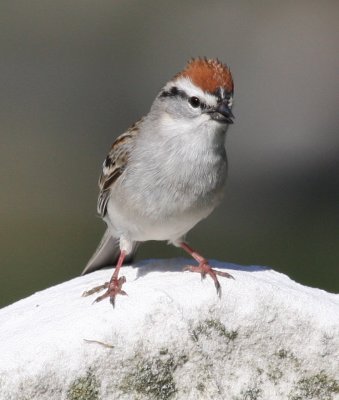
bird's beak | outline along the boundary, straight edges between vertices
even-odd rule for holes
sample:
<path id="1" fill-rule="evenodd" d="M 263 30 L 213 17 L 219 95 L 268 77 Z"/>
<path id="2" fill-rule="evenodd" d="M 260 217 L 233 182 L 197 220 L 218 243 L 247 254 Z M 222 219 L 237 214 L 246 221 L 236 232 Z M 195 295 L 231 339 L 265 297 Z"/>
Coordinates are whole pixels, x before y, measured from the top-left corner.
<path id="1" fill-rule="evenodd" d="M 215 107 L 214 108 L 207 111 L 210 115 L 213 120 L 217 121 L 222 123 L 233 124 L 234 115 L 233 114 L 230 108 L 226 102 L 221 102 Z"/>

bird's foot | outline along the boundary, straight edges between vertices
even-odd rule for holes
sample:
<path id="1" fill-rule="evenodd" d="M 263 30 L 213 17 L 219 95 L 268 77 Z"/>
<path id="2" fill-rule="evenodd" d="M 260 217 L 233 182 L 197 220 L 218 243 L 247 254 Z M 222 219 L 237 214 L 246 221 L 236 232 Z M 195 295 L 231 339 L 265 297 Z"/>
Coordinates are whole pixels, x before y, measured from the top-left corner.
<path id="1" fill-rule="evenodd" d="M 105 293 L 94 300 L 95 303 L 103 300 L 108 297 L 110 298 L 110 301 L 113 307 L 115 307 L 115 298 L 118 294 L 123 295 L 127 295 L 127 293 L 123 290 L 122 289 L 122 285 L 126 282 L 126 278 L 123 276 L 118 279 L 118 278 L 113 277 L 110 282 L 106 282 L 102 285 L 97 286 L 83 293 L 82 296 L 88 296 L 98 292 L 104 289 L 107 289 Z"/>
<path id="2" fill-rule="evenodd" d="M 197 266 L 193 266 L 189 265 L 185 267 L 184 266 L 184 271 L 197 272 L 201 274 L 201 279 L 205 279 L 207 275 L 211 276 L 214 282 L 218 296 L 221 297 L 221 286 L 216 275 L 232 279 L 234 279 L 233 276 L 226 272 L 215 270 L 209 265 L 207 261 L 203 261 Z"/>

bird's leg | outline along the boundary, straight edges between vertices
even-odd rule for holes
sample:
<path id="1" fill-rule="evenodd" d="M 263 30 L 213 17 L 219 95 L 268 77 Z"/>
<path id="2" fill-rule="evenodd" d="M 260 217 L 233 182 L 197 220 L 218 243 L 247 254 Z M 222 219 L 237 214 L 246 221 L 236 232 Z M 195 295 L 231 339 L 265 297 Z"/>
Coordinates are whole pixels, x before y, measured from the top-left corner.
<path id="1" fill-rule="evenodd" d="M 115 307 L 115 298 L 117 294 L 126 295 L 128 294 L 122 290 L 122 285 L 126 282 L 126 278 L 123 276 L 118 279 L 119 272 L 122 265 L 126 256 L 126 251 L 121 250 L 120 255 L 113 274 L 109 282 L 106 282 L 103 284 L 83 293 L 83 296 L 87 296 L 99 291 L 103 289 L 107 289 L 105 293 L 97 298 L 96 298 L 94 302 L 99 302 L 108 297 L 110 297 L 110 301 L 113 307 Z"/>
<path id="2" fill-rule="evenodd" d="M 185 271 L 199 272 L 203 280 L 207 276 L 205 275 L 210 275 L 213 280 L 219 297 L 221 296 L 221 287 L 216 275 L 222 276 L 228 278 L 234 279 L 232 275 L 228 274 L 227 272 L 223 272 L 212 269 L 207 260 L 193 249 L 185 242 L 181 242 L 180 247 L 193 257 L 199 264 L 198 266 L 193 266 L 189 265 L 184 268 Z"/>

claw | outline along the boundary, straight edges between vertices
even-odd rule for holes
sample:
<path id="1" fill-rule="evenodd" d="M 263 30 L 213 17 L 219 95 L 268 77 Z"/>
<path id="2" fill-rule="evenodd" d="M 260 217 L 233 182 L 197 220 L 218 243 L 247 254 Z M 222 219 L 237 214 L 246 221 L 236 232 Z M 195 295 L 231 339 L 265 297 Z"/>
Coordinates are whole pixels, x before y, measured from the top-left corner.
<path id="1" fill-rule="evenodd" d="M 216 275 L 224 277 L 231 279 L 235 280 L 233 279 L 236 279 L 230 274 L 226 272 L 215 270 L 213 270 Z"/>
<path id="2" fill-rule="evenodd" d="M 218 271 L 211 268 L 209 264 L 205 261 L 203 261 L 197 266 L 191 266 L 189 265 L 184 267 L 183 271 L 197 272 L 201 274 L 201 279 L 205 279 L 207 274 L 210 275 L 214 282 L 218 297 L 221 298 L 222 290 L 221 291 L 221 286 L 217 278 L 217 275 L 220 276 L 228 278 L 234 279 L 233 276 L 226 272 Z"/>
<path id="3" fill-rule="evenodd" d="M 123 290 L 122 289 L 122 285 L 126 282 L 126 278 L 123 276 L 118 279 L 114 278 L 110 282 L 106 282 L 105 284 L 98 286 L 90 290 L 86 291 L 81 295 L 84 296 L 88 296 L 104 289 L 107 289 L 105 293 L 98 297 L 93 301 L 93 304 L 96 303 L 100 302 L 106 298 L 109 297 L 113 308 L 115 307 L 115 299 L 118 294 L 123 295 L 127 295 L 127 293 Z"/>
<path id="4" fill-rule="evenodd" d="M 103 300 L 109 296 L 109 294 L 108 289 L 104 294 L 98 297 L 94 300 L 92 304 L 97 303 Z"/>
<path id="5" fill-rule="evenodd" d="M 216 280 L 215 285 L 216 291 L 219 298 L 221 298 L 222 291 L 221 290 L 221 286 L 218 280 L 217 282 Z"/>
<path id="6" fill-rule="evenodd" d="M 210 275 L 214 282 L 218 296 L 221 297 L 221 287 L 216 275 L 228 278 L 234 279 L 233 276 L 226 272 L 223 272 L 212 269 L 207 260 L 197 252 L 193 249 L 185 242 L 181 242 L 180 245 L 183 249 L 195 259 L 199 264 L 198 266 L 188 266 L 184 267 L 184 271 L 198 272 L 201 274 L 201 278 L 204 279 L 208 273 Z"/>
<path id="7" fill-rule="evenodd" d="M 122 285 L 126 282 L 126 278 L 123 276 L 118 279 L 119 271 L 127 254 L 125 250 L 121 249 L 119 258 L 116 265 L 115 269 L 110 281 L 102 285 L 96 287 L 90 290 L 84 292 L 82 296 L 87 296 L 102 290 L 107 289 L 105 293 L 94 300 L 94 304 L 95 303 L 99 302 L 108 297 L 110 298 L 110 301 L 113 307 L 115 307 L 115 298 L 117 294 L 126 295 L 128 294 L 122 290 Z"/>

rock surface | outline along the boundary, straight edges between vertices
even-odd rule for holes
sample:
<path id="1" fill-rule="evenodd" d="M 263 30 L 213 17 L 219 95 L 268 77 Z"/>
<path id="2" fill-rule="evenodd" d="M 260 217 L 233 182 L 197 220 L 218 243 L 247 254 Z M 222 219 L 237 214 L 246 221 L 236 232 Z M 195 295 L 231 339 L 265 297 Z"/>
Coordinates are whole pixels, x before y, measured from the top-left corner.
<path id="1" fill-rule="evenodd" d="M 95 297 L 81 297 L 82 292 L 108 280 L 113 271 L 104 270 L 80 277 L 40 292 L 0 310 L 0 400 L 54 400 L 142 399 L 247 400 L 301 399 L 328 400 L 339 399 L 339 295 L 303 286 L 272 270 L 259 267 L 246 267 L 217 262 L 211 262 L 216 268 L 225 269 L 233 275 L 235 280 L 220 278 L 223 293 L 221 300 L 217 296 L 211 279 L 200 280 L 199 274 L 180 271 L 187 260 L 149 260 L 132 267 L 124 267 L 122 272 L 127 279 L 124 288 L 129 296 L 119 296 L 114 310 L 107 299 L 100 303 L 92 304 Z"/>

